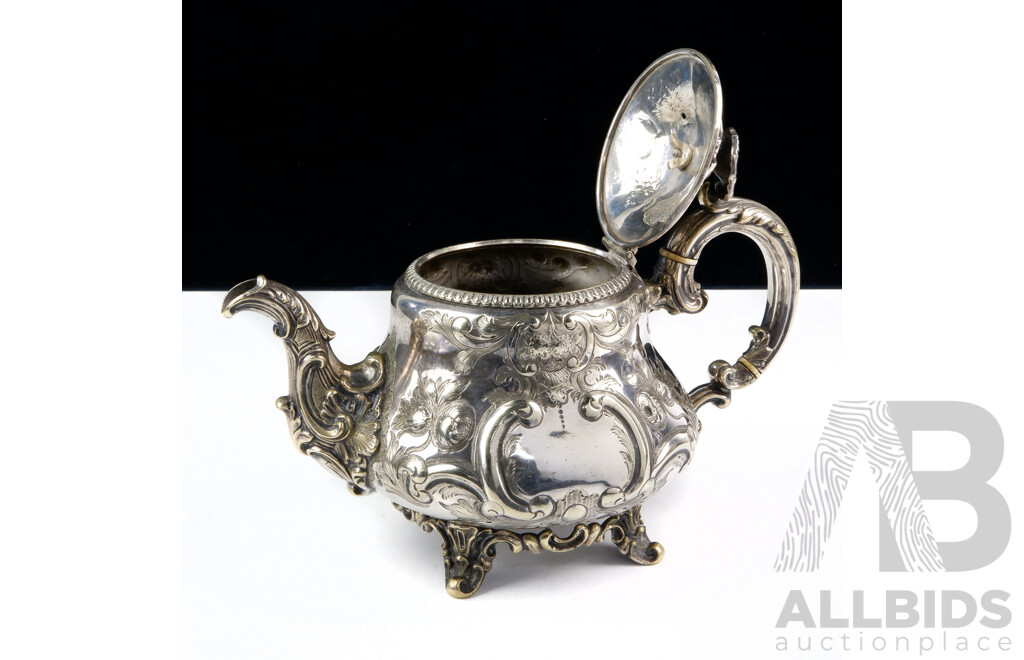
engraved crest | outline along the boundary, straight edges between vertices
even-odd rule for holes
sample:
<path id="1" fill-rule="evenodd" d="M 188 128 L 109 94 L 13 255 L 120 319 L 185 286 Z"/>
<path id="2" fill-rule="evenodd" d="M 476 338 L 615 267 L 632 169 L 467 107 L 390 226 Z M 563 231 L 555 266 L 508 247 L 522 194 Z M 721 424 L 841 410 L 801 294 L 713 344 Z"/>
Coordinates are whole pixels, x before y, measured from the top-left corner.
<path id="1" fill-rule="evenodd" d="M 521 373 L 528 374 L 537 372 L 578 371 L 583 368 L 591 357 L 593 346 L 593 333 L 587 321 L 581 317 L 566 316 L 559 319 L 549 311 L 540 319 L 535 318 L 514 327 L 508 347 L 510 360 Z"/>

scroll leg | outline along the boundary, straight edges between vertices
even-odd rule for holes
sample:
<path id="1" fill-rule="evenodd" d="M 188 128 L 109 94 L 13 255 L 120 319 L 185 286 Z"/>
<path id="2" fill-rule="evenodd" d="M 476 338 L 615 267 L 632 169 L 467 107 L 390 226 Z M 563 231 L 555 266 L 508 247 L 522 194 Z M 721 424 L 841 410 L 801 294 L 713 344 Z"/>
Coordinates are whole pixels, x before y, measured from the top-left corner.
<path id="1" fill-rule="evenodd" d="M 635 562 L 645 565 L 651 565 L 659 563 L 664 555 L 664 549 L 661 544 L 650 540 L 640 515 L 640 507 L 637 506 L 621 513 L 607 521 L 606 528 L 611 534 L 611 538 L 621 553 Z"/>
<path id="2" fill-rule="evenodd" d="M 424 532 L 436 531 L 442 538 L 442 550 L 445 560 L 446 593 L 456 598 L 467 598 L 475 594 L 492 566 L 496 551 L 496 544 L 503 542 L 508 544 L 514 552 L 519 552 L 523 547 L 522 539 L 514 533 L 450 521 L 436 519 L 395 504 L 396 508 L 409 520 L 417 523 Z"/>
<path id="3" fill-rule="evenodd" d="M 467 598 L 476 593 L 493 564 L 497 543 L 506 543 L 514 554 L 523 551 L 538 553 L 542 551 L 563 552 L 590 545 L 610 534 L 619 551 L 637 563 L 651 565 L 658 563 L 664 555 L 663 545 L 649 540 L 638 506 L 606 519 L 603 523 L 579 524 L 569 536 L 561 539 L 550 530 L 545 530 L 538 534 L 497 530 L 454 521 L 436 519 L 403 507 L 396 503 L 395 507 L 409 520 L 418 524 L 423 531 L 428 533 L 436 531 L 441 536 L 445 565 L 446 591 L 455 598 Z"/>
<path id="4" fill-rule="evenodd" d="M 442 538 L 442 550 L 445 560 L 446 592 L 456 598 L 467 598 L 476 593 L 492 566 L 496 551 L 496 543 L 500 541 L 501 532 L 466 524 L 448 521 L 434 520 L 432 525 Z"/>

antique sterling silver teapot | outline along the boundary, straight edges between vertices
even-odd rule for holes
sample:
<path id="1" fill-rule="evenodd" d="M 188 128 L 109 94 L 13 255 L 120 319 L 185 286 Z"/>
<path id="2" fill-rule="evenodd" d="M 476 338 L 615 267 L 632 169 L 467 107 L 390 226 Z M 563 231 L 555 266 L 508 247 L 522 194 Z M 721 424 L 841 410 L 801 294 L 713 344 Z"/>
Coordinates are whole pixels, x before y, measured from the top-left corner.
<path id="1" fill-rule="evenodd" d="M 410 265 L 391 292 L 391 332 L 380 346 L 355 366 L 339 362 L 330 347 L 331 333 L 298 292 L 261 276 L 237 285 L 225 296 L 223 314 L 252 309 L 272 317 L 290 360 L 290 392 L 276 403 L 286 415 L 296 447 L 348 482 L 353 494 L 382 491 L 408 519 L 442 536 L 448 594 L 461 598 L 475 593 L 492 564 L 498 542 L 517 552 L 568 551 L 610 537 L 624 555 L 642 564 L 657 564 L 665 551 L 648 539 L 639 507 L 692 459 L 700 426 L 695 412 L 706 403 L 726 407 L 733 391 L 759 378 L 785 339 L 798 294 L 799 268 L 794 242 L 782 221 L 763 205 L 733 196 L 739 140 L 731 128 L 723 141 L 720 80 L 709 60 L 693 50 L 676 50 L 658 59 L 636 81 L 617 111 L 604 145 L 597 181 L 597 206 L 607 251 L 562 241 L 527 239 L 467 243 L 430 252 Z M 754 339 L 735 363 L 719 360 L 710 364 L 711 381 L 687 392 L 651 345 L 645 317 L 652 311 L 700 313 L 708 299 L 692 275 L 705 244 L 726 231 L 744 234 L 757 242 L 766 260 L 768 299 L 763 321 L 749 329 Z M 653 276 L 647 281 L 635 271 L 635 251 L 669 233 Z M 695 196 L 700 206 L 683 217 Z"/>

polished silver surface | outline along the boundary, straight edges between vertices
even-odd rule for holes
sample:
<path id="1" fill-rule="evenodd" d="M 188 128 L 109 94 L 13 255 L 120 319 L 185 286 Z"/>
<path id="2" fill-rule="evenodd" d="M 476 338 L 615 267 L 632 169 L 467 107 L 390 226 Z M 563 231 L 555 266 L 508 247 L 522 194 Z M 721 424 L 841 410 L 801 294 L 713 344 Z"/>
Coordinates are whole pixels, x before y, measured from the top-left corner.
<path id="1" fill-rule="evenodd" d="M 412 263 L 392 291 L 390 332 L 382 344 L 354 366 L 341 363 L 329 345 L 334 335 L 296 291 L 262 277 L 239 284 L 225 296 L 223 314 L 250 309 L 272 317 L 289 359 L 290 393 L 279 400 L 296 447 L 348 482 L 354 494 L 381 491 L 412 520 L 442 535 L 449 593 L 461 597 L 473 594 L 489 568 L 497 542 L 514 549 L 563 551 L 593 543 L 609 532 L 624 554 L 642 563 L 656 563 L 664 549 L 648 539 L 638 508 L 692 460 L 700 428 L 696 412 L 704 404 L 728 405 L 733 390 L 754 382 L 773 360 L 788 331 L 799 290 L 799 265 L 793 239 L 779 217 L 758 203 L 732 196 L 740 150 L 735 130 L 721 154 L 721 90 L 711 63 L 694 51 L 674 51 L 653 64 L 632 89 L 615 119 L 600 167 L 599 202 L 608 251 L 560 241 L 521 239 L 467 243 L 431 252 Z M 699 313 L 708 301 L 693 273 L 706 243 L 725 232 L 740 232 L 759 243 L 768 269 L 768 303 L 748 349 L 734 362 L 713 361 L 710 381 L 687 392 L 660 357 L 646 331 L 651 311 Z M 653 277 L 645 281 L 635 270 L 634 249 L 670 232 Z M 699 190 L 699 207 L 675 223 Z M 567 526 L 574 530 L 566 537 L 552 531 Z"/>
<path id="2" fill-rule="evenodd" d="M 421 274 L 430 274 L 442 261 L 448 270 L 460 272 L 470 263 L 474 280 L 531 296 L 532 280 L 504 279 L 507 260 L 525 262 L 532 256 L 545 255 L 544 263 L 580 264 L 579 255 L 588 254 L 587 266 L 575 281 L 599 290 L 621 272 L 627 273 L 626 285 L 591 301 L 568 306 L 500 309 L 424 296 L 402 281 L 392 293 L 392 331 L 380 352 L 389 355 L 388 390 L 383 413 L 382 452 L 373 460 L 371 483 L 404 506 L 439 519 L 453 519 L 510 530 L 538 529 L 614 515 L 641 503 L 690 459 L 696 439 L 696 420 L 683 390 L 645 336 L 648 288 L 636 273 L 614 255 L 595 256 L 589 248 L 543 241 L 457 246 L 419 263 Z"/>
<path id="3" fill-rule="evenodd" d="M 568 242 L 531 239 L 510 239 L 486 241 L 445 248 L 423 256 L 410 265 L 404 276 L 405 284 L 418 293 L 450 302 L 483 307 L 537 308 L 572 305 L 596 301 L 622 291 L 629 283 L 631 271 L 627 265 L 599 250 Z"/>
<path id="4" fill-rule="evenodd" d="M 626 248 L 645 246 L 663 236 L 681 217 L 714 167 L 722 132 L 721 87 L 717 73 L 709 61 L 697 51 L 682 49 L 667 54 L 655 62 L 641 75 L 627 94 L 612 122 L 602 153 L 597 186 L 597 207 L 602 229 L 612 242 Z"/>

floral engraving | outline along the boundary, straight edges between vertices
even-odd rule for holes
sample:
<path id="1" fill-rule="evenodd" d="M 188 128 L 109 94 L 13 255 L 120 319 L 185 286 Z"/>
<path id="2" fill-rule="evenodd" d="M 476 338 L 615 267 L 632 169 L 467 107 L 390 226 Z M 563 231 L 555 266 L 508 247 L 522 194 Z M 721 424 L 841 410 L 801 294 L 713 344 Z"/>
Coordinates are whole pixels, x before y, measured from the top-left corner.
<path id="1" fill-rule="evenodd" d="M 652 429 L 658 431 L 664 431 L 669 423 L 669 419 L 679 420 L 685 417 L 685 392 L 650 344 L 646 344 L 632 355 L 633 358 L 626 363 L 625 381 L 634 388 L 636 407 Z"/>
<path id="2" fill-rule="evenodd" d="M 374 463 L 374 478 L 384 490 L 409 502 L 414 505 L 425 505 L 434 501 L 427 485 L 428 469 L 425 461 L 411 452 L 408 448 L 402 447 L 392 435 L 380 460 Z"/>
<path id="3" fill-rule="evenodd" d="M 421 378 L 409 397 L 400 400 L 399 409 L 392 422 L 391 428 L 397 435 L 428 436 L 430 442 L 440 449 L 446 451 L 454 451 L 464 446 L 472 436 L 476 422 L 474 410 L 468 403 L 458 399 L 469 384 L 466 378 L 444 379 Z"/>
<path id="4" fill-rule="evenodd" d="M 436 492 L 437 500 L 443 508 L 459 520 L 479 524 L 492 524 L 504 514 L 504 510 L 496 503 L 491 502 L 487 507 L 481 497 L 464 488 L 449 484 L 444 484 Z"/>
<path id="5" fill-rule="evenodd" d="M 493 317 L 486 315 L 477 316 L 474 320 L 460 316 L 454 316 L 428 309 L 422 313 L 429 331 L 438 333 L 458 349 L 454 371 L 459 375 L 468 375 L 480 358 L 504 344 L 512 327 L 524 317 L 530 318 L 528 314 L 511 317 Z"/>
<path id="6" fill-rule="evenodd" d="M 613 307 L 587 312 L 542 309 L 492 316 L 425 310 L 419 314 L 431 341 L 443 341 L 438 354 L 450 356 L 449 362 L 418 376 L 395 402 L 390 429 L 407 447 L 393 458 L 382 456 L 381 485 L 418 508 L 442 509 L 458 520 L 509 529 L 590 519 L 640 503 L 668 476 L 665 467 L 677 468 L 688 461 L 695 429 L 685 392 L 651 347 L 642 343 L 637 327 L 648 306 L 644 295 L 637 293 Z M 607 482 L 604 487 L 568 475 L 552 481 L 553 491 L 536 475 L 532 436 L 548 411 L 561 417 L 564 410 L 575 410 L 587 421 L 607 420 L 593 431 L 609 435 L 626 476 Z M 486 373 L 491 374 L 493 386 L 483 394 L 486 411 L 464 398 L 470 380 Z M 421 455 L 423 463 L 413 463 L 409 456 Z M 427 447 L 441 450 L 433 455 Z"/>

